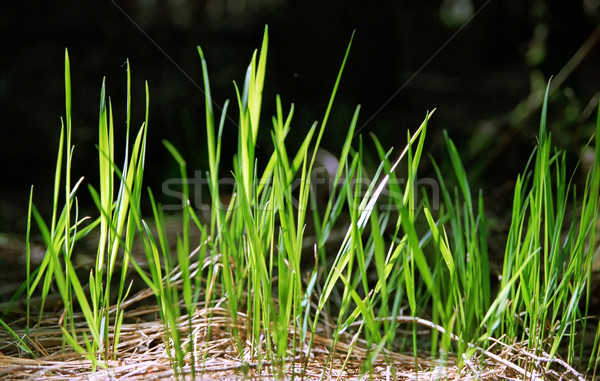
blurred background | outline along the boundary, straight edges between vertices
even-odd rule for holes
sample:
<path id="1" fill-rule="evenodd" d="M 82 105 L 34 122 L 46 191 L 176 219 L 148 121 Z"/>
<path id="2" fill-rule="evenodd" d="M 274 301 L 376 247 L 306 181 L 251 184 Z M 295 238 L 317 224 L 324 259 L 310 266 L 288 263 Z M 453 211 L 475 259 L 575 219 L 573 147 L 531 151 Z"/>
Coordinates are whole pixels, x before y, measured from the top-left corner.
<path id="1" fill-rule="evenodd" d="M 145 181 L 158 195 L 162 180 L 178 176 L 178 169 L 161 142 L 165 138 L 174 144 L 188 161 L 189 172 L 207 169 L 201 66 L 196 47 L 200 44 L 207 60 L 214 101 L 220 106 L 228 99 L 232 100 L 229 116 L 236 121 L 234 80 L 241 85 L 253 50 L 260 47 L 264 27 L 268 23 L 270 39 L 258 156 L 270 154 L 272 145 L 268 131 L 276 94 L 281 94 L 286 111 L 293 102 L 296 109 L 289 144 L 294 148 L 316 119 L 321 121 L 338 71 L 352 33 L 356 33 L 323 145 L 337 155 L 356 106 L 362 105 L 358 126 L 368 149 L 373 149 L 367 134 L 374 133 L 389 147 L 403 147 L 407 129 L 416 130 L 428 110 L 437 109 L 430 124 L 426 152 L 444 162 L 443 129 L 454 139 L 471 173 L 474 188 L 483 187 L 492 214 L 510 208 L 511 182 L 522 170 L 535 144 L 541 100 L 548 78 L 555 77 L 549 117 L 555 143 L 575 162 L 593 131 L 600 87 L 600 58 L 598 23 L 600 19 L 600 0 L 563 1 L 519 0 L 450 0 L 417 2 L 386 0 L 371 3 L 355 0 L 159 0 L 59 1 L 47 2 L 2 2 L 0 15 L 3 57 L 0 63 L 0 159 L 2 174 L 0 209 L 0 250 L 7 251 L 15 236 L 24 236 L 30 186 L 35 185 L 34 202 L 43 212 L 51 207 L 53 178 L 61 121 L 64 111 L 64 48 L 68 48 L 71 64 L 73 108 L 74 180 L 84 175 L 89 183 L 97 184 L 97 130 L 100 88 L 104 76 L 113 107 L 118 153 L 124 150 L 126 90 L 125 60 L 130 60 L 132 79 L 132 127 L 137 130 L 145 118 L 144 80 L 150 88 L 150 117 Z M 224 172 L 236 147 L 237 127 L 231 121 L 225 125 Z"/>

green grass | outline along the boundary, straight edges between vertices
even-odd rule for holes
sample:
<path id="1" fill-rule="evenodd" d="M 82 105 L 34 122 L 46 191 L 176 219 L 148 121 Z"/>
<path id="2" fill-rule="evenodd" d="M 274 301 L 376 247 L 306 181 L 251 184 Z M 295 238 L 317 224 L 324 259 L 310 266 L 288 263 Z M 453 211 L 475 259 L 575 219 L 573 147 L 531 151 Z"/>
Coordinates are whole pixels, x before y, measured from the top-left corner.
<path id="1" fill-rule="evenodd" d="M 421 126 L 407 136 L 406 146 L 398 153 L 371 137 L 381 163 L 374 169 L 366 167 L 363 137 L 353 138 L 361 107 L 348 117 L 348 130 L 335 173 L 330 179 L 332 192 L 326 202 L 318 201 L 311 183 L 320 145 L 350 51 L 349 43 L 321 123 L 312 124 L 296 152 L 289 152 L 286 138 L 292 126 L 294 109 L 277 96 L 269 131 L 273 147 L 264 163 L 256 159 L 257 137 L 270 124 L 261 119 L 262 95 L 267 64 L 268 36 L 266 28 L 261 49 L 253 54 L 243 85 L 235 84 L 238 116 L 237 152 L 230 163 L 220 156 L 229 101 L 215 113 L 205 55 L 198 47 L 204 80 L 208 169 L 207 175 L 211 204 L 208 220 L 200 219 L 192 205 L 190 183 L 181 181 L 181 232 L 175 237 L 167 233 L 164 208 L 143 184 L 149 97 L 146 86 L 146 117 L 130 146 L 130 70 L 127 66 L 127 126 L 124 164 L 117 165 L 112 107 L 102 87 L 98 135 L 99 189 L 87 186 L 98 212 L 96 217 L 81 217 L 77 197 L 84 179 L 72 183 L 71 166 L 75 156 L 71 139 L 71 89 L 68 54 L 65 58 L 66 115 L 61 129 L 51 219 L 47 223 L 30 201 L 30 212 L 48 247 L 42 263 L 34 272 L 27 263 L 27 281 L 21 290 L 28 299 L 38 291 L 44 300 L 52 286 L 58 289 L 65 311 L 60 323 L 64 348 L 70 347 L 88 359 L 93 369 L 110 367 L 110 360 L 119 359 L 118 345 L 132 278 L 137 273 L 154 294 L 164 334 L 163 343 L 175 376 L 202 374 L 208 355 L 201 350 L 212 343 L 212 325 L 200 336 L 194 322 L 201 309 L 211 319 L 216 308 L 224 307 L 234 323 L 226 328 L 232 335 L 238 357 L 246 362 L 238 372 L 259 372 L 287 375 L 291 362 L 300 368 L 294 374 L 305 375 L 316 338 L 327 328 L 332 342 L 322 367 L 325 378 L 341 341 L 352 336 L 342 368 L 352 361 L 352 350 L 358 345 L 365 350 L 360 371 L 374 375 L 376 362 L 383 358 L 397 372 L 392 353 L 408 353 L 413 357 L 415 373 L 426 354 L 448 366 L 482 368 L 490 362 L 529 379 L 552 371 L 574 376 L 576 371 L 589 377 L 595 376 L 599 357 L 599 320 L 588 318 L 592 269 L 595 251 L 600 177 L 600 116 L 596 127 L 595 161 L 583 189 L 577 189 L 567 171 L 565 154 L 554 150 L 546 127 L 547 97 L 542 112 L 537 147 L 525 171 L 517 179 L 500 283 L 496 288 L 490 278 L 487 237 L 489 227 L 482 192 L 473 193 L 457 148 L 446 133 L 445 141 L 453 175 L 447 177 L 433 159 L 440 199 L 431 198 L 417 176 L 432 111 L 427 113 Z M 98 237 L 95 264 L 84 272 L 75 270 L 73 258 L 78 242 L 93 233 Z M 1 322 L 28 356 L 38 355 L 30 339 L 42 318 L 43 305 L 36 325 L 31 323 L 29 307 L 24 339 L 5 322 Z M 219 179 L 224 167 L 231 166 L 234 187 L 229 201 L 223 204 Z M 186 161 L 170 142 L 163 142 L 179 167 L 181 179 L 189 179 Z M 334 231 L 345 228 L 344 239 L 334 252 L 326 244 Z M 153 227 L 142 215 L 140 203 L 146 196 L 151 204 Z M 132 255 L 135 245 L 144 247 L 145 263 L 138 263 Z M 596 332 L 592 345 L 583 345 L 583 332 Z M 513 358 L 499 357 L 503 347 L 512 348 Z M 307 253 L 307 224 L 315 233 Z M 398 179 L 398 167 L 405 166 L 406 179 Z M 424 327 L 430 331 L 425 338 L 420 331 Z"/>

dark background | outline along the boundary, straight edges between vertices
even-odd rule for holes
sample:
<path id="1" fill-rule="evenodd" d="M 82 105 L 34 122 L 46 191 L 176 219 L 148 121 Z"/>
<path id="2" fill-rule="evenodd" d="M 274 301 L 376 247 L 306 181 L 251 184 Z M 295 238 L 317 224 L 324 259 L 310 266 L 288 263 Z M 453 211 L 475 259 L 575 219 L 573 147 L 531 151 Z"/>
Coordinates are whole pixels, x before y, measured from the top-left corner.
<path id="1" fill-rule="evenodd" d="M 0 64 L 0 158 L 2 178 L 0 198 L 0 236 L 23 235 L 30 185 L 35 184 L 34 201 L 42 211 L 51 207 L 53 177 L 60 130 L 60 117 L 64 115 L 64 53 L 68 47 L 71 64 L 73 110 L 74 180 L 84 175 L 89 183 L 96 184 L 98 155 L 96 150 L 100 84 L 106 75 L 107 91 L 112 100 L 118 153 L 124 150 L 126 76 L 124 62 L 130 60 L 132 76 L 132 127 L 137 131 L 144 118 L 144 80 L 150 84 L 150 117 L 145 182 L 157 192 L 163 179 L 177 175 L 177 168 L 160 141 L 170 140 L 188 160 L 190 170 L 207 170 L 203 94 L 193 82 L 202 85 L 201 66 L 195 45 L 201 45 L 208 63 L 214 101 L 221 106 L 226 99 L 232 100 L 229 115 L 237 121 L 233 79 L 241 85 L 253 50 L 260 47 L 265 24 L 269 25 L 270 41 L 258 156 L 269 154 L 271 148 L 269 130 L 275 95 L 280 93 L 286 110 L 293 101 L 296 110 L 289 143 L 293 147 L 315 120 L 322 120 L 335 78 L 353 30 L 357 30 L 323 145 L 334 154 L 339 152 L 356 104 L 361 104 L 361 135 L 376 134 L 388 147 L 404 145 L 407 129 L 416 129 L 429 109 L 438 108 L 430 124 L 427 152 L 443 161 L 442 130 L 447 129 L 473 173 L 473 183 L 484 188 L 491 207 L 507 207 L 503 200 L 510 199 L 511 180 L 521 171 L 535 143 L 540 111 L 524 102 L 532 93 L 539 95 L 551 75 L 557 75 L 598 26 L 600 1 L 447 0 L 418 2 L 383 0 L 379 2 L 294 0 L 216 1 L 164 0 L 5 2 L 1 5 L 2 57 Z M 600 81 L 600 48 L 592 44 L 581 61 L 553 96 L 549 116 L 556 143 L 575 158 L 592 133 Z M 233 122 L 225 125 L 224 167 L 235 148 L 237 131 Z M 174 65 L 124 14 L 128 15 L 178 66 Z"/>

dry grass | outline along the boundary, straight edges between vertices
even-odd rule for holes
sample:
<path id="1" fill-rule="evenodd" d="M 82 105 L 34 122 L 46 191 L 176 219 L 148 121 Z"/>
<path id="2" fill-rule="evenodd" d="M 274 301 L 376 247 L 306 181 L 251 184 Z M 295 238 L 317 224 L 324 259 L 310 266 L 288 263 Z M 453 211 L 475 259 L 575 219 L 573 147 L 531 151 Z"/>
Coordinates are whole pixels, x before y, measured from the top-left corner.
<path id="1" fill-rule="evenodd" d="M 38 357 L 30 359 L 18 346 L 14 338 L 6 331 L 0 329 L 0 378 L 8 380 L 35 379 L 53 380 L 122 379 L 133 380 L 176 379 L 192 379 L 192 373 L 200 379 L 280 379 L 283 373 L 286 379 L 296 378 L 309 380 L 338 379 L 412 380 L 417 379 L 487 380 L 530 379 L 542 380 L 585 379 L 561 359 L 550 360 L 525 352 L 526 345 L 517 343 L 509 347 L 497 342 L 487 349 L 480 349 L 460 370 L 452 356 L 443 362 L 423 354 L 416 358 L 411 355 L 382 350 L 366 374 L 360 372 L 364 361 L 368 358 L 369 344 L 346 331 L 335 345 L 328 333 L 332 327 L 328 324 L 326 314 L 315 337 L 310 353 L 304 353 L 308 347 L 308 341 L 296 345 L 298 356 L 289 359 L 281 368 L 266 358 L 258 359 L 251 353 L 265 353 L 264 348 L 252 348 L 247 332 L 251 326 L 251 318 L 240 312 L 235 322 L 224 306 L 225 299 L 220 299 L 210 306 L 199 306 L 191 320 L 194 333 L 184 337 L 193 337 L 196 363 L 193 371 L 189 353 L 183 374 L 176 374 L 172 367 L 164 342 L 164 328 L 160 321 L 158 308 L 146 302 L 154 296 L 148 288 L 128 299 L 122 306 L 125 311 L 125 323 L 121 326 L 120 340 L 113 360 L 101 362 L 101 368 L 93 373 L 91 362 L 63 345 L 61 326 L 64 318 L 62 311 L 45 313 L 39 324 L 32 328 L 28 336 L 25 331 L 25 319 L 21 318 L 9 323 L 20 337 L 26 338 Z M 427 320 L 399 317 L 400 322 L 410 324 L 415 323 L 422 327 L 421 334 L 428 335 L 430 329 L 443 330 Z M 178 329 L 187 334 L 190 319 L 182 315 Z M 86 329 L 83 317 L 76 315 L 77 328 L 82 332 Z M 240 352 L 233 332 L 236 327 L 244 348 Z M 290 339 L 296 337 L 291 326 Z M 108 334 L 112 341 L 114 331 Z"/>

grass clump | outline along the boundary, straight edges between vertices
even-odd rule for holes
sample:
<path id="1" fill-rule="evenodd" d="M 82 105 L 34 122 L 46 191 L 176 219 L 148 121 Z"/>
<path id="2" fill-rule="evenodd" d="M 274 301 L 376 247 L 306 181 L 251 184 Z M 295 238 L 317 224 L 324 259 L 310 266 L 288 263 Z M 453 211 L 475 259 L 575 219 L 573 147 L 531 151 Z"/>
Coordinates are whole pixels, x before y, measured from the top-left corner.
<path id="1" fill-rule="evenodd" d="M 431 113 L 427 113 L 421 126 L 411 134 L 399 155 L 387 149 L 373 136 L 381 164 L 373 171 L 366 167 L 362 137 L 353 142 L 360 106 L 349 121 L 345 142 L 328 179 L 329 192 L 324 202 L 314 191 L 320 180 L 314 176 L 323 135 L 350 50 L 349 44 L 322 121 L 312 125 L 295 153 L 288 150 L 285 140 L 292 126 L 293 104 L 286 113 L 278 95 L 270 133 L 273 149 L 264 163 L 256 155 L 267 59 L 268 35 L 266 28 L 262 46 L 252 57 L 243 86 L 235 85 L 238 112 L 238 150 L 232 161 L 232 196 L 224 203 L 221 148 L 229 101 L 215 113 L 205 55 L 198 47 L 204 78 L 208 167 L 206 177 L 212 203 L 206 219 L 192 207 L 187 162 L 170 142 L 163 143 L 181 169 L 180 230 L 176 237 L 169 233 L 164 208 L 148 189 L 153 224 L 143 218 L 140 207 L 148 120 L 148 91 L 145 118 L 131 147 L 127 139 L 124 165 L 116 165 L 112 108 L 102 86 L 99 125 L 100 188 L 87 187 L 98 210 L 97 218 L 79 217 L 77 195 L 82 179 L 72 186 L 70 170 L 73 158 L 69 63 L 65 56 L 66 110 L 56 168 L 53 214 L 48 225 L 30 201 L 30 210 L 48 246 L 42 265 L 32 272 L 27 265 L 27 280 L 21 290 L 29 300 L 38 291 L 44 301 L 55 286 L 63 303 L 56 336 L 61 340 L 51 353 L 40 338 L 52 335 L 44 323 L 48 313 L 43 302 L 35 325 L 27 302 L 24 327 L 3 322 L 15 355 L 0 358 L 14 374 L 67 375 L 72 370 L 129 378 L 149 373 L 172 377 L 223 376 L 235 374 L 314 378 L 367 375 L 374 377 L 520 377 L 530 379 L 595 376 L 600 332 L 597 320 L 589 317 L 592 267 L 595 252 L 600 178 L 600 118 L 596 130 L 595 163 L 580 194 L 567 175 L 565 153 L 552 152 L 551 136 L 546 129 L 547 97 L 542 112 L 538 144 L 524 173 L 517 180 L 500 285 L 495 285 L 490 276 L 487 242 L 488 223 L 482 192 L 474 197 L 459 153 L 449 136 L 444 135 L 454 179 L 447 179 L 432 158 L 437 178 L 424 181 L 417 176 Z M 73 261 L 76 242 L 97 233 L 95 266 L 77 273 Z M 86 362 L 60 370 L 46 368 L 58 352 L 68 360 L 86 358 Z M 34 370 L 17 362 L 17 352 L 35 362 L 42 367 Z M 130 75 L 127 67 L 127 138 L 130 126 Z M 131 295 L 131 281 L 137 276 L 148 288 Z M 154 314 L 160 318 L 129 323 L 128 317 Z M 406 164 L 406 179 L 398 178 L 397 168 Z M 157 303 L 138 303 L 152 294 Z M 586 332 L 596 333 L 591 343 L 584 340 Z M 331 243 L 337 233 L 341 238 L 332 250 Z M 578 211 L 570 221 L 566 218 L 570 209 Z M 123 363 L 137 363 L 135 371 Z"/>

